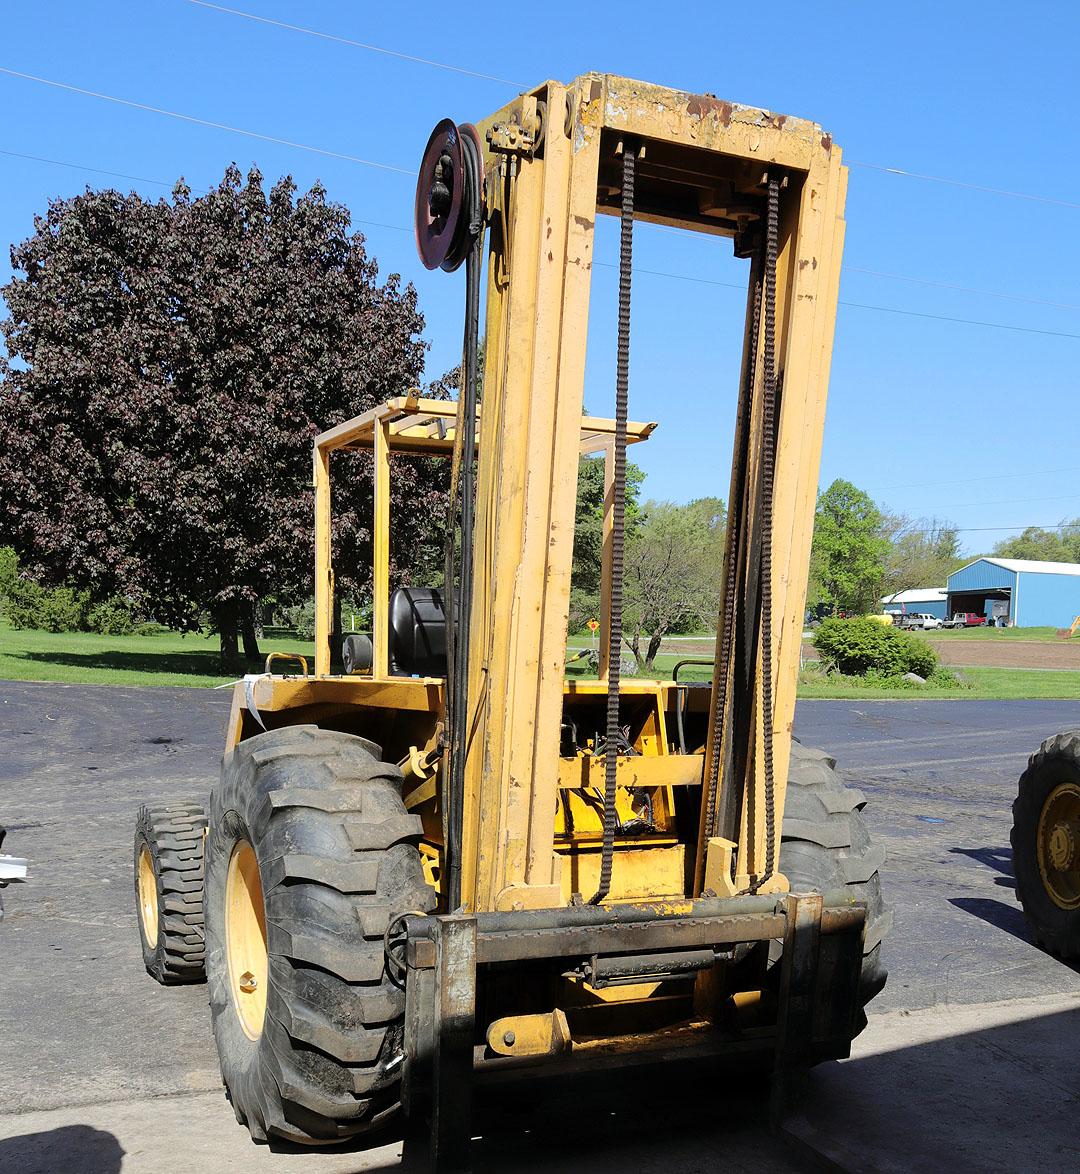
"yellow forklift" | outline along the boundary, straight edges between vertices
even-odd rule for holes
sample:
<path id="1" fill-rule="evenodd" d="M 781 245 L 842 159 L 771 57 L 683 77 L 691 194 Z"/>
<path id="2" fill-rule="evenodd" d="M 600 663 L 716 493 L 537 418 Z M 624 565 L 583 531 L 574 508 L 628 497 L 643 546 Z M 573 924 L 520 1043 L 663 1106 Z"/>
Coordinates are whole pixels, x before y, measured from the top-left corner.
<path id="1" fill-rule="evenodd" d="M 238 1119 L 254 1136 L 322 1145 L 374 1129 L 404 1109 L 411 1130 L 429 1137 L 434 1164 L 466 1161 L 474 1087 L 526 1068 L 556 1074 L 694 1058 L 769 1066 L 776 1112 L 791 1072 L 846 1054 L 885 978 L 880 943 L 889 923 L 858 791 L 843 786 L 828 755 L 792 744 L 791 731 L 843 236 L 846 172 L 833 139 L 810 121 L 610 75 L 586 74 L 567 85 L 545 81 L 476 125 L 438 124 L 422 157 L 414 205 L 418 251 L 428 268 L 466 269 L 462 391 L 455 402 L 408 393 L 318 436 L 314 448 L 317 631 L 314 664 L 251 677 L 235 687 L 222 768 L 207 814 L 195 803 L 143 808 L 135 837 L 136 890 L 146 967 L 163 982 L 206 977 L 223 1078 Z M 628 419 L 632 246 L 635 221 L 729 238 L 747 270 L 745 325 L 712 683 L 621 677 L 627 445 L 646 441 L 655 424 Z M 341 671 L 333 668 L 330 454 L 346 449 L 371 453 L 374 480 L 372 636 L 345 639 Z M 446 575 L 440 585 L 390 588 L 390 486 L 396 462 L 421 456 L 451 461 Z M 595 680 L 565 676 L 576 481 L 580 454 L 603 454 L 606 473 L 600 656 Z M 583 415 L 583 381 L 596 215 L 621 219 L 615 418 Z M 484 317 L 484 379 L 476 368 Z"/>

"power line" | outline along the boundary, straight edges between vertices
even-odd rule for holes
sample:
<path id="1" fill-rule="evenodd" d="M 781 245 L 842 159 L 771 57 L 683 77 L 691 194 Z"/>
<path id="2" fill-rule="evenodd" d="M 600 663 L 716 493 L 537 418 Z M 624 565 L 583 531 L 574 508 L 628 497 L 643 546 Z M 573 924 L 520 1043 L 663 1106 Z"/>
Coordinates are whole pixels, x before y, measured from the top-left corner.
<path id="1" fill-rule="evenodd" d="M 1080 203 L 1037 194 L 1018 192 L 960 180 L 914 172 L 899 168 L 861 161 L 847 160 L 848 165 L 877 171 L 901 177 L 910 178 L 992 194 L 1075 209 L 1080 209 Z"/>
<path id="2" fill-rule="evenodd" d="M 928 313 L 840 300 L 838 304 L 842 306 L 893 314 L 1008 331 L 1080 340 L 1080 334 L 1048 330 L 946 316 Z"/>
<path id="3" fill-rule="evenodd" d="M 1055 331 L 940 315 L 923 312 L 905 310 L 894 307 L 884 307 L 840 299 L 838 305 L 848 307 L 900 315 L 1023 333 L 1027 333 L 1080 340 L 1080 334 Z M 664 278 L 708 285 L 744 290 L 745 286 L 738 283 L 732 283 L 663 271 L 639 269 L 635 268 L 635 272 L 644 273 Z M 594 262 L 594 264 L 605 267 L 614 267 L 611 263 Z"/>
<path id="4" fill-rule="evenodd" d="M 1080 304 L 1062 303 L 1019 295 L 1014 295 L 928 279 L 890 273 L 846 264 L 842 266 L 844 272 L 854 272 L 885 279 L 930 286 L 1032 304 L 1044 305 L 1059 309 L 1080 310 Z M 173 184 L 167 181 L 108 170 L 84 164 L 1 149 L 0 154 L 23 159 L 171 188 Z M 636 268 L 635 272 L 657 276 L 697 281 L 727 288 L 744 289 L 742 284 L 699 278 L 692 278 L 644 268 Z M 355 222 L 407 233 L 413 231 L 409 227 L 365 220 Z M 614 264 L 597 261 L 596 266 L 614 268 Z M 203 0 L 187 0 L 193 3 L 199 3 Z"/>
<path id="5" fill-rule="evenodd" d="M 1035 524 L 1008 526 L 960 527 L 949 526 L 941 528 L 960 533 L 1010 531 L 1024 531 L 1030 529 L 1038 529 L 1050 531 L 1058 530 L 1061 526 L 1062 522 L 1055 522 L 1050 524 Z M 938 533 L 938 530 L 928 529 L 904 531 L 908 534 L 929 534 Z"/>
<path id="6" fill-rule="evenodd" d="M 427 59 L 344 37 L 281 21 L 202 0 L 186 0 L 191 4 L 259 23 L 433 67 L 522 89 L 527 88 L 527 84 L 471 70 L 460 66 Z M 896 176 L 943 184 L 986 193 L 1071 208 L 1080 209 L 1080 203 L 1063 200 L 1058 198 L 1009 190 L 862 161 L 847 160 L 849 165 L 869 169 Z"/>
<path id="7" fill-rule="evenodd" d="M 41 78 L 0 66 L 0 73 L 135 108 L 176 118 L 193 123 L 384 170 L 412 176 L 413 172 L 406 169 L 234 127 L 73 86 L 69 84 Z M 842 306 L 892 314 L 1007 331 L 1080 340 L 1080 334 L 975 320 L 861 303 L 841 299 L 838 304 Z M 639 273 L 675 280 L 741 290 L 746 288 L 741 284 L 650 269 L 638 269 Z M 596 261 L 597 266 L 612 267 L 610 263 Z M 385 228 L 399 230 L 397 226 L 381 224 Z M 148 180 L 158 185 L 164 181 Z"/>
<path id="8" fill-rule="evenodd" d="M 162 180 L 127 174 L 81 164 L 68 162 L 35 155 L 27 154 L 4 149 L 0 149 L 0 154 L 12 157 L 105 175 L 170 188 L 174 185 Z"/>
<path id="9" fill-rule="evenodd" d="M 1062 501 L 1073 501 L 1080 500 L 1080 494 L 1037 497 L 1025 499 L 1005 499 L 993 501 L 966 503 L 949 503 L 947 508 L 951 511 L 968 508 L 978 508 L 1001 505 L 1029 504 L 1034 503 Z"/>
<path id="10" fill-rule="evenodd" d="M 255 22 L 345 45 L 448 71 L 521 89 L 526 88 L 524 84 L 454 65 L 431 60 L 325 32 L 269 18 L 202 0 L 187 0 L 187 2 L 204 8 L 239 17 Z"/>
<path id="11" fill-rule="evenodd" d="M 169 181 L 127 174 L 77 163 L 17 152 L 0 148 L 0 154 L 12 157 L 110 176 L 138 181 L 172 189 L 177 181 Z M 414 230 L 403 226 L 349 216 L 352 224 L 382 228 L 399 232 L 410 233 Z M 199 194 L 205 194 L 206 189 L 192 188 L 191 190 Z"/>
<path id="12" fill-rule="evenodd" d="M 1080 304 L 1062 303 L 1046 299 L 988 290 L 935 280 L 888 273 L 845 263 L 842 267 L 844 272 L 858 273 L 875 277 L 985 296 L 1066 310 L 1080 310 Z"/>
<path id="13" fill-rule="evenodd" d="M 886 492 L 890 490 L 901 489 L 937 487 L 946 485 L 965 484 L 990 480 L 998 480 L 1042 476 L 1063 473 L 1080 472 L 1080 467 L 1067 467 L 1056 469 L 982 475 L 970 478 L 954 479 L 931 482 L 907 483 L 874 488 L 873 492 Z"/>
<path id="14" fill-rule="evenodd" d="M 66 83 L 40 77 L 0 66 L 0 73 L 86 96 L 203 126 L 287 147 L 412 177 L 415 171 L 281 138 L 246 129 L 231 126 L 179 112 L 173 111 L 79 87 Z"/>

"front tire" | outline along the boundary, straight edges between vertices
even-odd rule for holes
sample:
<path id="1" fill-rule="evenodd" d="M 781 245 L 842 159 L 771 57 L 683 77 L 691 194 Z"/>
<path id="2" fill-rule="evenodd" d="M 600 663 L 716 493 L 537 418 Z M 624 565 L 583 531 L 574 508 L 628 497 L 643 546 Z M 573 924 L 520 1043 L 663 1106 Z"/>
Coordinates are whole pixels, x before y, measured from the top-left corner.
<path id="1" fill-rule="evenodd" d="M 1080 731 L 1068 731 L 1044 741 L 1019 780 L 1017 797 L 1014 802 L 1011 838 L 1016 893 L 1036 943 L 1065 960 L 1080 957 Z"/>
<path id="2" fill-rule="evenodd" d="M 221 782 L 213 793 L 207 853 L 207 970 L 213 1026 L 224 1080 L 238 1118 L 258 1141 L 274 1136 L 305 1144 L 328 1144 L 378 1127 L 400 1108 L 404 995 L 385 970 L 383 936 L 392 917 L 404 911 L 434 909 L 436 894 L 425 882 L 418 848 L 420 819 L 407 813 L 401 799 L 402 776 L 395 766 L 378 760 L 373 744 L 353 735 L 296 725 L 260 735 L 240 744 L 224 761 Z"/>
<path id="3" fill-rule="evenodd" d="M 881 956 L 882 942 L 892 924 L 892 913 L 884 904 L 879 873 L 884 861 L 884 848 L 872 843 L 862 813 L 866 800 L 861 792 L 842 784 L 834 759 L 823 751 L 793 742 L 785 805 L 779 863 L 780 871 L 787 877 L 792 891 L 829 893 L 844 890 L 868 908 L 860 986 L 860 1002 L 863 1008 L 883 989 L 888 975 Z M 866 1019 L 863 1013 L 857 1031 L 865 1027 Z"/>

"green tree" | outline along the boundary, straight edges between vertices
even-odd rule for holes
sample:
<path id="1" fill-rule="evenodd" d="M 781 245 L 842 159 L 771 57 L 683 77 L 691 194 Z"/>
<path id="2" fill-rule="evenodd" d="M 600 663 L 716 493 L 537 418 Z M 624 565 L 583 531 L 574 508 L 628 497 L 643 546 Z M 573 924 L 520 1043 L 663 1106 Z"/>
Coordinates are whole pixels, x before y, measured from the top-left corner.
<path id="1" fill-rule="evenodd" d="M 18 577 L 18 558 L 14 549 L 9 546 L 0 546 L 0 608 L 2 608 L 13 593 Z"/>
<path id="2" fill-rule="evenodd" d="M 816 511 L 811 560 L 811 589 L 808 595 L 812 603 L 825 603 L 834 611 L 861 613 L 871 609 L 880 595 L 890 542 L 883 532 L 884 516 L 867 493 L 846 480 L 836 479 L 819 497 Z"/>
<path id="3" fill-rule="evenodd" d="M 649 502 L 642 511 L 640 521 L 626 549 L 624 641 L 633 654 L 640 672 L 650 672 L 665 635 L 715 623 L 717 613 L 726 517 L 724 503 L 718 498 L 702 498 L 685 505 Z"/>
<path id="4" fill-rule="evenodd" d="M 965 562 L 959 554 L 958 530 L 954 525 L 934 518 L 911 519 L 901 514 L 889 514 L 884 517 L 882 531 L 890 545 L 885 561 L 882 595 L 886 596 L 914 588 L 944 588 L 949 575 Z"/>
<path id="5" fill-rule="evenodd" d="M 581 632 L 589 619 L 598 617 L 603 545 L 604 492 L 604 457 L 581 457 L 579 463 L 576 500 L 569 629 L 571 633 Z M 627 541 L 635 534 L 640 522 L 639 496 L 645 473 L 631 461 L 626 464 L 626 502 L 625 513 Z"/>
<path id="6" fill-rule="evenodd" d="M 267 595 L 286 602 L 310 595 L 313 558 L 311 442 L 317 432 L 418 384 L 424 351 L 415 291 L 393 274 L 384 280 L 344 207 L 330 201 L 319 185 L 300 197 L 288 177 L 266 192 L 257 169 L 245 178 L 231 166 L 220 184 L 198 199 L 180 182 L 170 199 L 156 202 L 106 189 L 52 201 L 30 238 L 12 248 L 13 278 L 2 291 L 10 315 L 2 324 L 8 355 L 0 367 L 0 532 L 10 537 L 28 574 L 45 585 L 67 583 L 100 599 L 121 596 L 179 630 L 195 627 L 201 611 L 212 614 L 227 665 L 236 663 L 238 628 L 245 631 L 245 651 L 256 653 L 253 606 Z M 370 578 L 371 458 L 348 454 L 334 458 L 336 581 L 345 592 L 363 592 Z M 404 462 L 395 471 L 395 493 L 409 508 L 394 510 L 394 550 L 405 560 L 443 520 L 442 493 L 424 474 L 425 464 Z"/>
<path id="7" fill-rule="evenodd" d="M 1056 531 L 1037 527 L 1028 527 L 1020 535 L 999 542 L 993 549 L 993 554 L 1000 557 L 1059 562 L 1071 562 L 1080 561 L 1080 518 L 1063 523 Z"/>

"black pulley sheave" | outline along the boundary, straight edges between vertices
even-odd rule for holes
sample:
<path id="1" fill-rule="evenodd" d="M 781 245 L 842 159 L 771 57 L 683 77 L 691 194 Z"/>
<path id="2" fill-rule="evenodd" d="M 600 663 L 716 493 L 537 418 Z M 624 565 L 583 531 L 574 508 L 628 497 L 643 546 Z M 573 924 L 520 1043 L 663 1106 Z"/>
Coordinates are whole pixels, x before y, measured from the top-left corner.
<path id="1" fill-rule="evenodd" d="M 449 759 L 444 788 L 444 874 L 447 908 L 456 909 L 460 902 L 464 778 L 468 716 L 467 681 L 473 575 L 474 471 L 478 392 L 478 359 L 481 265 L 484 212 L 483 154 L 478 132 L 469 124 L 457 126 L 445 119 L 434 129 L 423 157 L 417 183 L 415 224 L 418 252 L 425 267 L 451 272 L 466 263 L 466 294 L 461 387 L 456 424 L 445 554 L 445 590 L 448 675 L 445 725 Z M 455 567 L 455 532 L 460 533 L 460 566 Z"/>
<path id="2" fill-rule="evenodd" d="M 428 270 L 440 268 L 448 272 L 456 270 L 464 260 L 470 243 L 479 233 L 482 219 L 483 189 L 482 151 L 478 132 L 471 124 L 457 125 L 445 118 L 433 130 L 423 155 L 418 175 L 414 209 L 415 238 L 420 259 Z"/>

